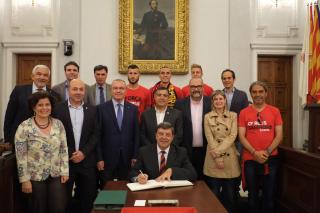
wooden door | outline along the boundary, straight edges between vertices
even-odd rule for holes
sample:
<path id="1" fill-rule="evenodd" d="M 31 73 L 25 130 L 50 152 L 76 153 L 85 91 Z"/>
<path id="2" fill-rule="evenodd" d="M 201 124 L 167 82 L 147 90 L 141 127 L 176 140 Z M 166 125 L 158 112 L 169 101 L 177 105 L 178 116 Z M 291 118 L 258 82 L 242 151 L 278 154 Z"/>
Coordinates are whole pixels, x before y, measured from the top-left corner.
<path id="1" fill-rule="evenodd" d="M 32 84 L 31 74 L 33 69 L 35 65 L 42 64 L 47 66 L 51 69 L 51 54 L 18 54 L 17 57 L 17 74 L 16 83 L 17 85 Z M 51 78 L 50 76 L 49 85 L 50 86 L 51 84 Z"/>
<path id="2" fill-rule="evenodd" d="M 274 106 L 278 107 L 281 113 L 283 121 L 284 135 L 284 139 L 281 145 L 292 147 L 292 83 L 292 56 L 262 56 L 258 56 L 258 80 L 265 82 L 268 86 L 268 92 L 267 103 Z"/>

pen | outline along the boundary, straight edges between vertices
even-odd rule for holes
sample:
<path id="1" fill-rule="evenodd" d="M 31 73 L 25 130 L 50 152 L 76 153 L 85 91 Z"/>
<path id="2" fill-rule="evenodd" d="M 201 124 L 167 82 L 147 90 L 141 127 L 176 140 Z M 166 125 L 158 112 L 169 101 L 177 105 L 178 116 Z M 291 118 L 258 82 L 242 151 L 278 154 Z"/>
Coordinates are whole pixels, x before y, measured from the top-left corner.
<path id="1" fill-rule="evenodd" d="M 141 170 L 139 170 L 140 173 L 144 178 L 145 176 Z"/>

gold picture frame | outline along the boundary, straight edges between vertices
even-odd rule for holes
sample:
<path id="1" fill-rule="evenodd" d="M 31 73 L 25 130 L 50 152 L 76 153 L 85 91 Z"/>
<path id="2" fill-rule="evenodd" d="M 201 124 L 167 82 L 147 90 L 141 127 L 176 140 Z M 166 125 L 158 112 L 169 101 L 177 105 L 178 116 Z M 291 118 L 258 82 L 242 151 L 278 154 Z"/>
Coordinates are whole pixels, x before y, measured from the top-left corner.
<path id="1" fill-rule="evenodd" d="M 131 64 L 135 64 L 139 66 L 141 73 L 152 74 L 158 74 L 161 67 L 166 66 L 171 68 L 173 74 L 184 74 L 188 73 L 189 54 L 189 0 L 155 0 L 151 1 L 147 0 L 119 0 L 119 73 L 127 73 L 127 67 Z M 152 17 L 152 21 L 146 16 L 150 15 L 155 3 L 157 7 L 157 14 Z M 155 23 L 154 17 L 158 18 L 157 29 L 148 27 Z M 167 22 L 167 26 L 160 21 Z"/>

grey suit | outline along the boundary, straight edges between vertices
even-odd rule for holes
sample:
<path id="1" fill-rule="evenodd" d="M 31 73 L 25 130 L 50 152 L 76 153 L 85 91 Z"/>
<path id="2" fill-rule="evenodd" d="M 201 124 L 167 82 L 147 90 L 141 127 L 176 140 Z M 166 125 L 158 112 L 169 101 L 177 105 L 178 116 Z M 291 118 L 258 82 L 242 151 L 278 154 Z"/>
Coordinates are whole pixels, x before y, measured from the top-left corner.
<path id="1" fill-rule="evenodd" d="M 154 107 L 144 111 L 141 115 L 140 137 L 140 141 L 142 146 L 150 144 L 155 144 L 156 140 L 155 136 L 157 125 L 157 121 L 155 108 Z M 182 142 L 183 132 L 183 119 L 181 111 L 177 110 L 178 109 L 167 108 L 164 119 L 163 121 L 171 123 L 171 124 L 174 128 L 175 134 L 173 142 L 174 144 L 178 145 Z"/>
<path id="2" fill-rule="evenodd" d="M 96 102 L 96 88 L 97 84 L 94 84 L 90 86 L 88 92 L 89 100 L 92 105 L 97 105 Z M 105 84 L 106 89 L 104 91 L 106 95 L 106 99 L 105 102 L 111 100 L 111 85 L 106 83 Z"/>
<path id="3" fill-rule="evenodd" d="M 197 177 L 196 172 L 191 163 L 187 155 L 187 151 L 183 147 L 179 147 L 171 143 L 166 163 L 166 168 L 172 168 L 172 174 L 171 179 L 176 180 L 186 180 L 195 181 Z M 131 171 L 129 176 L 131 180 L 138 175 L 140 170 L 144 173 L 148 174 L 148 179 L 154 179 L 160 176 L 157 149 L 157 144 L 152 144 L 147 146 L 140 148 L 139 155 L 137 161 Z"/>
<path id="4" fill-rule="evenodd" d="M 58 93 L 61 98 L 61 100 L 62 102 L 66 100 L 66 95 L 65 91 L 66 87 L 65 84 L 66 86 L 66 81 L 63 82 L 52 87 L 52 90 L 57 93 Z M 89 88 L 89 87 L 86 83 L 85 86 L 85 93 L 84 102 L 87 104 L 95 105 L 95 104 L 90 102 L 88 94 Z"/>

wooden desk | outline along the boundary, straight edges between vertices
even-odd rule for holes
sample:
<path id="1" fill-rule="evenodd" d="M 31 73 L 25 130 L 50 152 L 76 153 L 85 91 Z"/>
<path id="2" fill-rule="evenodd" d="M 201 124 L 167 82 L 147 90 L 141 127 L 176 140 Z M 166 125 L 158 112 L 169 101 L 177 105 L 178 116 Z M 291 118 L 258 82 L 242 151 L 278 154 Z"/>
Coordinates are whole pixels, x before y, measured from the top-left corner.
<path id="1" fill-rule="evenodd" d="M 108 182 L 105 187 L 106 190 L 128 190 L 126 206 L 129 207 L 135 206 L 134 205 L 135 200 L 164 199 L 179 199 L 179 207 L 195 207 L 199 213 L 213 213 L 211 212 L 220 213 L 227 213 L 223 206 L 220 202 L 203 181 L 197 181 L 193 186 L 170 188 L 161 188 L 142 191 L 131 192 L 126 186 L 127 182 L 123 181 L 118 181 L 114 182 Z M 106 213 L 106 211 L 92 211 L 98 213 Z M 111 211 L 114 213 L 116 211 Z"/>

